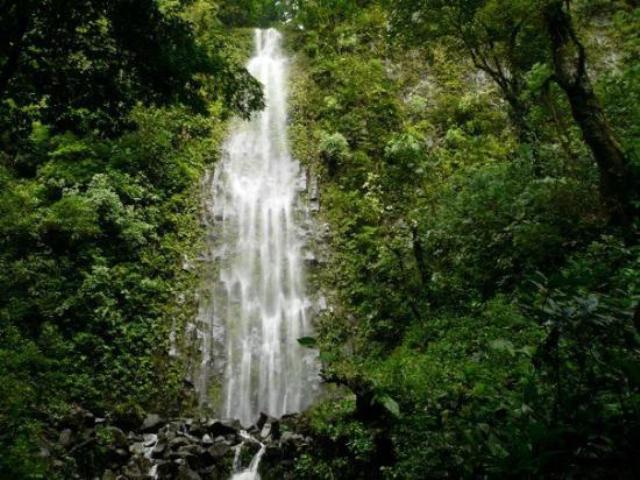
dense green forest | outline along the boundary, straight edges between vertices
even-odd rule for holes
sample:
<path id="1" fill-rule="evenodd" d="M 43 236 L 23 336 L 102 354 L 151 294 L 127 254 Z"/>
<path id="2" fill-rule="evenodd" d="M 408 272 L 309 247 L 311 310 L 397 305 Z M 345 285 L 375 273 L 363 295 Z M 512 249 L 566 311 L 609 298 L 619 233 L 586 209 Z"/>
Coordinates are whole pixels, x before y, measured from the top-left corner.
<path id="1" fill-rule="evenodd" d="M 174 332 L 195 315 L 194 294 L 199 276 L 190 263 L 202 245 L 201 177 L 217 160 L 230 117 L 246 117 L 264 105 L 260 86 L 242 66 L 251 50 L 251 27 L 277 26 L 284 33 L 292 63 L 289 134 L 295 156 L 320 180 L 319 222 L 327 223 L 327 261 L 313 270 L 312 284 L 325 292 L 332 307 L 316 320 L 317 335 L 303 343 L 319 349 L 326 394 L 300 421 L 300 427 L 316 446 L 297 457 L 286 475 L 296 479 L 555 478 L 631 479 L 640 477 L 640 59 L 640 7 L 636 0 L 75 0 L 0 0 L 0 479 L 56 479 L 100 477 L 56 443 L 62 423 L 79 408 L 123 426 L 138 424 L 147 411 L 176 415 L 195 415 L 193 393 L 184 380 L 187 359 L 170 355 Z"/>

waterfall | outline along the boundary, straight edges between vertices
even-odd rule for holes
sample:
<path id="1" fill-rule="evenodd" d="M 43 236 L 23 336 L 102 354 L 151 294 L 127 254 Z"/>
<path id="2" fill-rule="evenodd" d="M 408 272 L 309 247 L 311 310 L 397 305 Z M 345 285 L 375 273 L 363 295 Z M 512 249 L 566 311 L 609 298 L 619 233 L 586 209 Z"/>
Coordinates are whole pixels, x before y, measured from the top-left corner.
<path id="1" fill-rule="evenodd" d="M 317 352 L 301 347 L 296 340 L 312 333 L 310 314 L 312 303 L 305 292 L 304 259 L 304 236 L 309 214 L 299 194 L 305 189 L 305 177 L 298 162 L 290 155 L 287 137 L 287 80 L 288 60 L 281 50 L 281 34 L 273 29 L 255 31 L 255 53 L 248 65 L 248 70 L 264 85 L 266 108 L 247 121 L 235 125 L 225 145 L 222 159 L 212 179 L 211 230 L 214 241 L 211 251 L 217 268 L 209 294 L 210 300 L 201 302 L 199 320 L 203 358 L 196 380 L 201 402 L 210 403 L 212 378 L 222 375 L 219 403 L 223 417 L 239 420 L 245 426 L 255 423 L 261 411 L 275 417 L 303 410 L 310 404 L 318 388 Z"/>

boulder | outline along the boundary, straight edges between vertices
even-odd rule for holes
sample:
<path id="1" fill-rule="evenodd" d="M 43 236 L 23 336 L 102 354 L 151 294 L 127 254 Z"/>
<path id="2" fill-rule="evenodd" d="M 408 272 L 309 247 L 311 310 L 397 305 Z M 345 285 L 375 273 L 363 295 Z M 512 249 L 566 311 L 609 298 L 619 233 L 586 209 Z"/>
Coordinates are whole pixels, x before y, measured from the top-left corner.
<path id="1" fill-rule="evenodd" d="M 177 480 L 202 480 L 201 476 L 196 472 L 187 466 L 183 466 L 179 469 L 178 473 Z"/>
<path id="2" fill-rule="evenodd" d="M 175 479 L 178 473 L 178 465 L 172 462 L 159 462 L 157 469 L 157 475 L 160 480 L 167 480 L 171 479 L 171 480 Z"/>
<path id="3" fill-rule="evenodd" d="M 93 426 L 95 417 L 92 413 L 78 406 L 73 406 L 63 421 L 63 424 L 71 428 L 78 430 L 85 426 Z"/>
<path id="4" fill-rule="evenodd" d="M 161 417 L 157 414 L 152 413 L 147 415 L 143 423 L 141 428 L 142 432 L 147 433 L 157 432 L 165 423 Z"/>
<path id="5" fill-rule="evenodd" d="M 178 452 L 184 452 L 196 456 L 202 455 L 205 451 L 205 449 L 199 445 L 197 444 L 192 444 L 181 447 Z"/>
<path id="6" fill-rule="evenodd" d="M 230 425 L 224 423 L 218 420 L 210 420 L 207 424 L 207 430 L 210 435 L 214 438 L 221 435 L 224 436 L 232 434 L 236 436 L 238 429 Z"/>
<path id="7" fill-rule="evenodd" d="M 151 453 L 152 458 L 161 458 L 166 454 L 167 450 L 167 446 L 166 444 L 162 442 L 158 442 L 154 447 Z"/>
<path id="8" fill-rule="evenodd" d="M 145 451 L 145 447 L 142 443 L 138 442 L 134 443 L 129 446 L 129 452 L 133 455 L 143 455 Z"/>
<path id="9" fill-rule="evenodd" d="M 261 412 L 258 420 L 255 426 L 256 426 L 258 430 L 262 429 L 265 424 L 270 420 L 269 416 L 263 412 Z"/>
<path id="10" fill-rule="evenodd" d="M 231 447 L 225 443 L 217 443 L 207 449 L 207 451 L 212 458 L 217 459 L 224 457 L 231 451 Z"/>
<path id="11" fill-rule="evenodd" d="M 198 421 L 194 421 L 190 426 L 189 431 L 190 434 L 195 436 L 200 437 L 207 433 L 207 419 L 199 419 Z"/>
<path id="12" fill-rule="evenodd" d="M 168 446 L 171 450 L 177 450 L 181 447 L 190 444 L 189 440 L 184 437 L 180 436 L 178 436 L 169 441 Z"/>
<path id="13" fill-rule="evenodd" d="M 277 420 L 273 420 L 266 423 L 262 428 L 260 432 L 260 437 L 264 440 L 278 440 L 280 436 L 280 425 Z"/>

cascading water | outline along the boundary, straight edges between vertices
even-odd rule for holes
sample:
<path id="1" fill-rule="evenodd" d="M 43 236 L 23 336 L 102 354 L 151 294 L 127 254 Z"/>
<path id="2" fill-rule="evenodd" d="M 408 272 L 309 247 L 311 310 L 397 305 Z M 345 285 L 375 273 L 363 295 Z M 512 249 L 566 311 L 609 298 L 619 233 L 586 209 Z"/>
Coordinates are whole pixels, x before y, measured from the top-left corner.
<path id="1" fill-rule="evenodd" d="M 241 450 L 243 445 L 241 444 L 236 453 L 236 458 L 234 462 L 234 469 L 236 471 L 230 480 L 260 480 L 258 469 L 260 465 L 260 462 L 266 450 L 266 446 L 243 431 L 242 435 L 246 442 L 253 442 L 258 444 L 260 448 L 257 454 L 253 458 L 248 468 L 243 470 L 241 470 L 237 464 L 239 460 Z"/>
<path id="2" fill-rule="evenodd" d="M 218 268 L 208 301 L 202 301 L 199 317 L 203 362 L 197 373 L 196 383 L 203 403 L 210 403 L 212 378 L 216 376 L 216 366 L 222 365 L 221 414 L 226 418 L 238 419 L 245 427 L 254 423 L 262 412 L 275 417 L 303 410 L 310 404 L 318 388 L 317 352 L 299 346 L 297 339 L 311 334 L 310 310 L 313 305 L 305 293 L 304 270 L 304 237 L 307 212 L 299 197 L 305 183 L 299 164 L 290 155 L 287 138 L 287 59 L 281 51 L 281 34 L 273 29 L 255 31 L 256 51 L 248 66 L 249 71 L 264 85 L 266 108 L 247 122 L 238 122 L 225 146 L 223 158 L 212 180 L 212 233 L 216 238 L 211 252 L 216 259 Z"/>

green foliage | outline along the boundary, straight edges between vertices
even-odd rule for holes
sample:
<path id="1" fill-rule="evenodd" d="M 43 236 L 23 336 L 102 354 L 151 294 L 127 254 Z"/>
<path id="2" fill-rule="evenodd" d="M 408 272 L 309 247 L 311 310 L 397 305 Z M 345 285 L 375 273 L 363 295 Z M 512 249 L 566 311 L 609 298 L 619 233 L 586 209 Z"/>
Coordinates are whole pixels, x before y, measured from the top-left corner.
<path id="1" fill-rule="evenodd" d="M 285 16 L 285 7 L 284 2 L 278 2 L 270 0 L 235 0 L 233 1 L 223 1 L 219 7 L 218 16 L 223 23 L 230 26 L 235 26 L 268 27 L 274 22 L 284 20 Z"/>
<path id="2" fill-rule="evenodd" d="M 37 375 L 45 379 L 34 382 L 28 390 L 13 388 L 12 396 L 3 396 L 3 410 L 15 395 L 27 410 L 10 415 L 18 423 L 33 414 L 31 408 L 44 409 L 43 414 L 68 403 L 78 403 L 97 412 L 132 415 L 142 406 L 162 410 L 175 408 L 180 394 L 180 365 L 167 357 L 169 328 L 177 328 L 192 311 L 191 306 L 178 307 L 177 293 L 194 287 L 194 277 L 181 269 L 183 257 L 198 246 L 197 187 L 204 168 L 214 159 L 217 127 L 211 121 L 179 108 L 164 110 L 138 110 L 133 117 L 139 130 L 114 140 L 104 141 L 89 137 L 79 138 L 68 134 L 48 139 L 49 147 L 33 180 L 6 179 L 13 187 L 3 190 L 1 203 L 4 208 L 0 225 L 2 242 L 2 331 L 13 332 L 14 341 L 2 334 L 2 351 L 11 356 L 13 352 L 44 362 Z M 2 444 L 14 444 L 9 431 Z M 23 366 L 15 371 L 29 378 Z M 13 374 L 2 375 L 4 386 Z M 30 403 L 25 396 L 33 391 L 34 398 Z M 23 344 L 30 349 L 21 353 Z M 183 310 L 177 317 L 176 308 Z"/>
<path id="3" fill-rule="evenodd" d="M 302 346 L 308 348 L 315 348 L 317 344 L 316 338 L 312 337 L 303 337 L 298 339 L 298 343 Z"/>
<path id="4" fill-rule="evenodd" d="M 213 2 L 192 2 L 74 2 L 72 9 L 67 2 L 4 2 L 0 18 L 4 37 L 0 53 L 0 86 L 4 95 L 0 107 L 0 391 L 0 478 L 22 479 L 69 478 L 75 474 L 93 477 L 101 472 L 82 471 L 84 459 L 55 467 L 55 424 L 77 405 L 117 422 L 136 422 L 146 409 L 174 415 L 192 408 L 192 393 L 184 386 L 185 360 L 170 357 L 172 336 L 179 345 L 186 321 L 195 315 L 191 292 L 196 288 L 196 274 L 184 262 L 196 256 L 200 243 L 200 178 L 218 156 L 226 118 L 235 113 L 247 115 L 262 102 L 260 87 L 240 65 L 248 56 L 246 32 L 226 32 L 217 20 Z M 107 441 L 109 432 L 104 431 L 100 441 Z"/>
<path id="5" fill-rule="evenodd" d="M 309 413 L 310 425 L 321 446 L 297 460 L 297 470 L 303 478 L 631 478 L 637 475 L 637 420 L 640 414 L 636 368 L 639 359 L 637 242 L 634 234 L 607 227 L 598 193 L 598 171 L 574 121 L 565 95 L 549 81 L 552 70 L 538 8 L 543 2 L 418 2 L 406 1 L 369 5 L 356 11 L 340 8 L 322 13 L 322 1 L 296 12 L 311 28 L 292 33 L 292 47 L 299 57 L 292 97 L 295 154 L 321 176 L 321 218 L 330 225 L 330 261 L 317 280 L 335 307 L 318 321 L 317 341 L 326 379 L 349 387 L 356 397 L 336 393 Z M 587 45 L 600 45 L 601 50 L 590 50 L 596 87 L 626 150 L 635 158 L 638 121 L 633 102 L 637 73 L 636 9 L 606 3 L 592 9 L 585 2 L 575 7 L 575 21 Z M 595 16 L 606 29 L 596 32 L 590 22 Z M 394 36 L 383 33 L 389 19 Z M 369 449 L 351 450 L 352 445 L 368 444 Z"/>
<path id="6" fill-rule="evenodd" d="M 29 112 L 17 112 L 13 115 L 3 115 L 2 129 L 16 130 L 15 115 L 23 116 L 20 127 L 24 130 L 26 119 L 35 117 L 59 129 L 86 133 L 97 130 L 103 135 L 114 134 L 129 126 L 127 114 L 137 103 L 166 105 L 178 101 L 203 113 L 212 98 L 220 98 L 246 116 L 262 102 L 257 82 L 242 68 L 228 59 L 219 45 L 196 36 L 193 27 L 181 15 L 181 7 L 161 9 L 155 0 L 121 0 L 109 2 L 77 1 L 72 5 L 60 0 L 34 1 L 3 1 L 0 29 L 4 34 L 0 56 L 0 91 L 3 95 L 2 110 L 11 109 L 11 105 L 24 108 L 29 107 Z"/>
<path id="7" fill-rule="evenodd" d="M 308 414 L 310 426 L 317 440 L 319 450 L 313 454 L 304 454 L 297 459 L 295 469 L 296 475 L 304 478 L 329 479 L 339 476 L 344 478 L 357 477 L 371 471 L 372 457 L 375 453 L 375 441 L 374 437 L 364 424 L 352 417 L 355 407 L 355 399 L 351 397 L 320 405 L 312 409 Z"/>
<path id="8" fill-rule="evenodd" d="M 39 450 L 49 435 L 48 427 L 77 404 L 118 420 L 133 421 L 146 408 L 169 414 L 188 413 L 192 400 L 182 383 L 183 364 L 169 356 L 171 331 L 179 332 L 193 312 L 194 273 L 183 266 L 199 248 L 198 182 L 205 168 L 216 160 L 225 119 L 234 112 L 245 116 L 262 103 L 259 87 L 242 68 L 252 37 L 250 30 L 230 31 L 226 26 L 283 23 L 294 59 L 290 131 L 295 155 L 320 178 L 321 220 L 329 224 L 329 263 L 311 280 L 328 295 L 332 307 L 318 319 L 316 336 L 297 339 L 302 347 L 319 348 L 325 378 L 339 384 L 305 416 L 315 447 L 296 458 L 294 476 L 308 479 L 537 478 L 635 478 L 639 476 L 640 360 L 640 256 L 636 230 L 609 227 L 598 197 L 598 170 L 573 116 L 566 92 L 553 82 L 554 67 L 542 13 L 549 1 L 381 1 L 357 0 L 76 2 L 71 9 L 64 1 L 4 2 L 0 22 L 4 42 L 0 48 L 0 339 L 0 478 L 69 478 L 73 471 L 54 471 Z M 634 169 L 639 166 L 639 11 L 634 2 L 569 2 L 577 33 L 587 47 L 588 67 L 598 96 Z M 114 433 L 101 429 L 97 449 Z"/>

